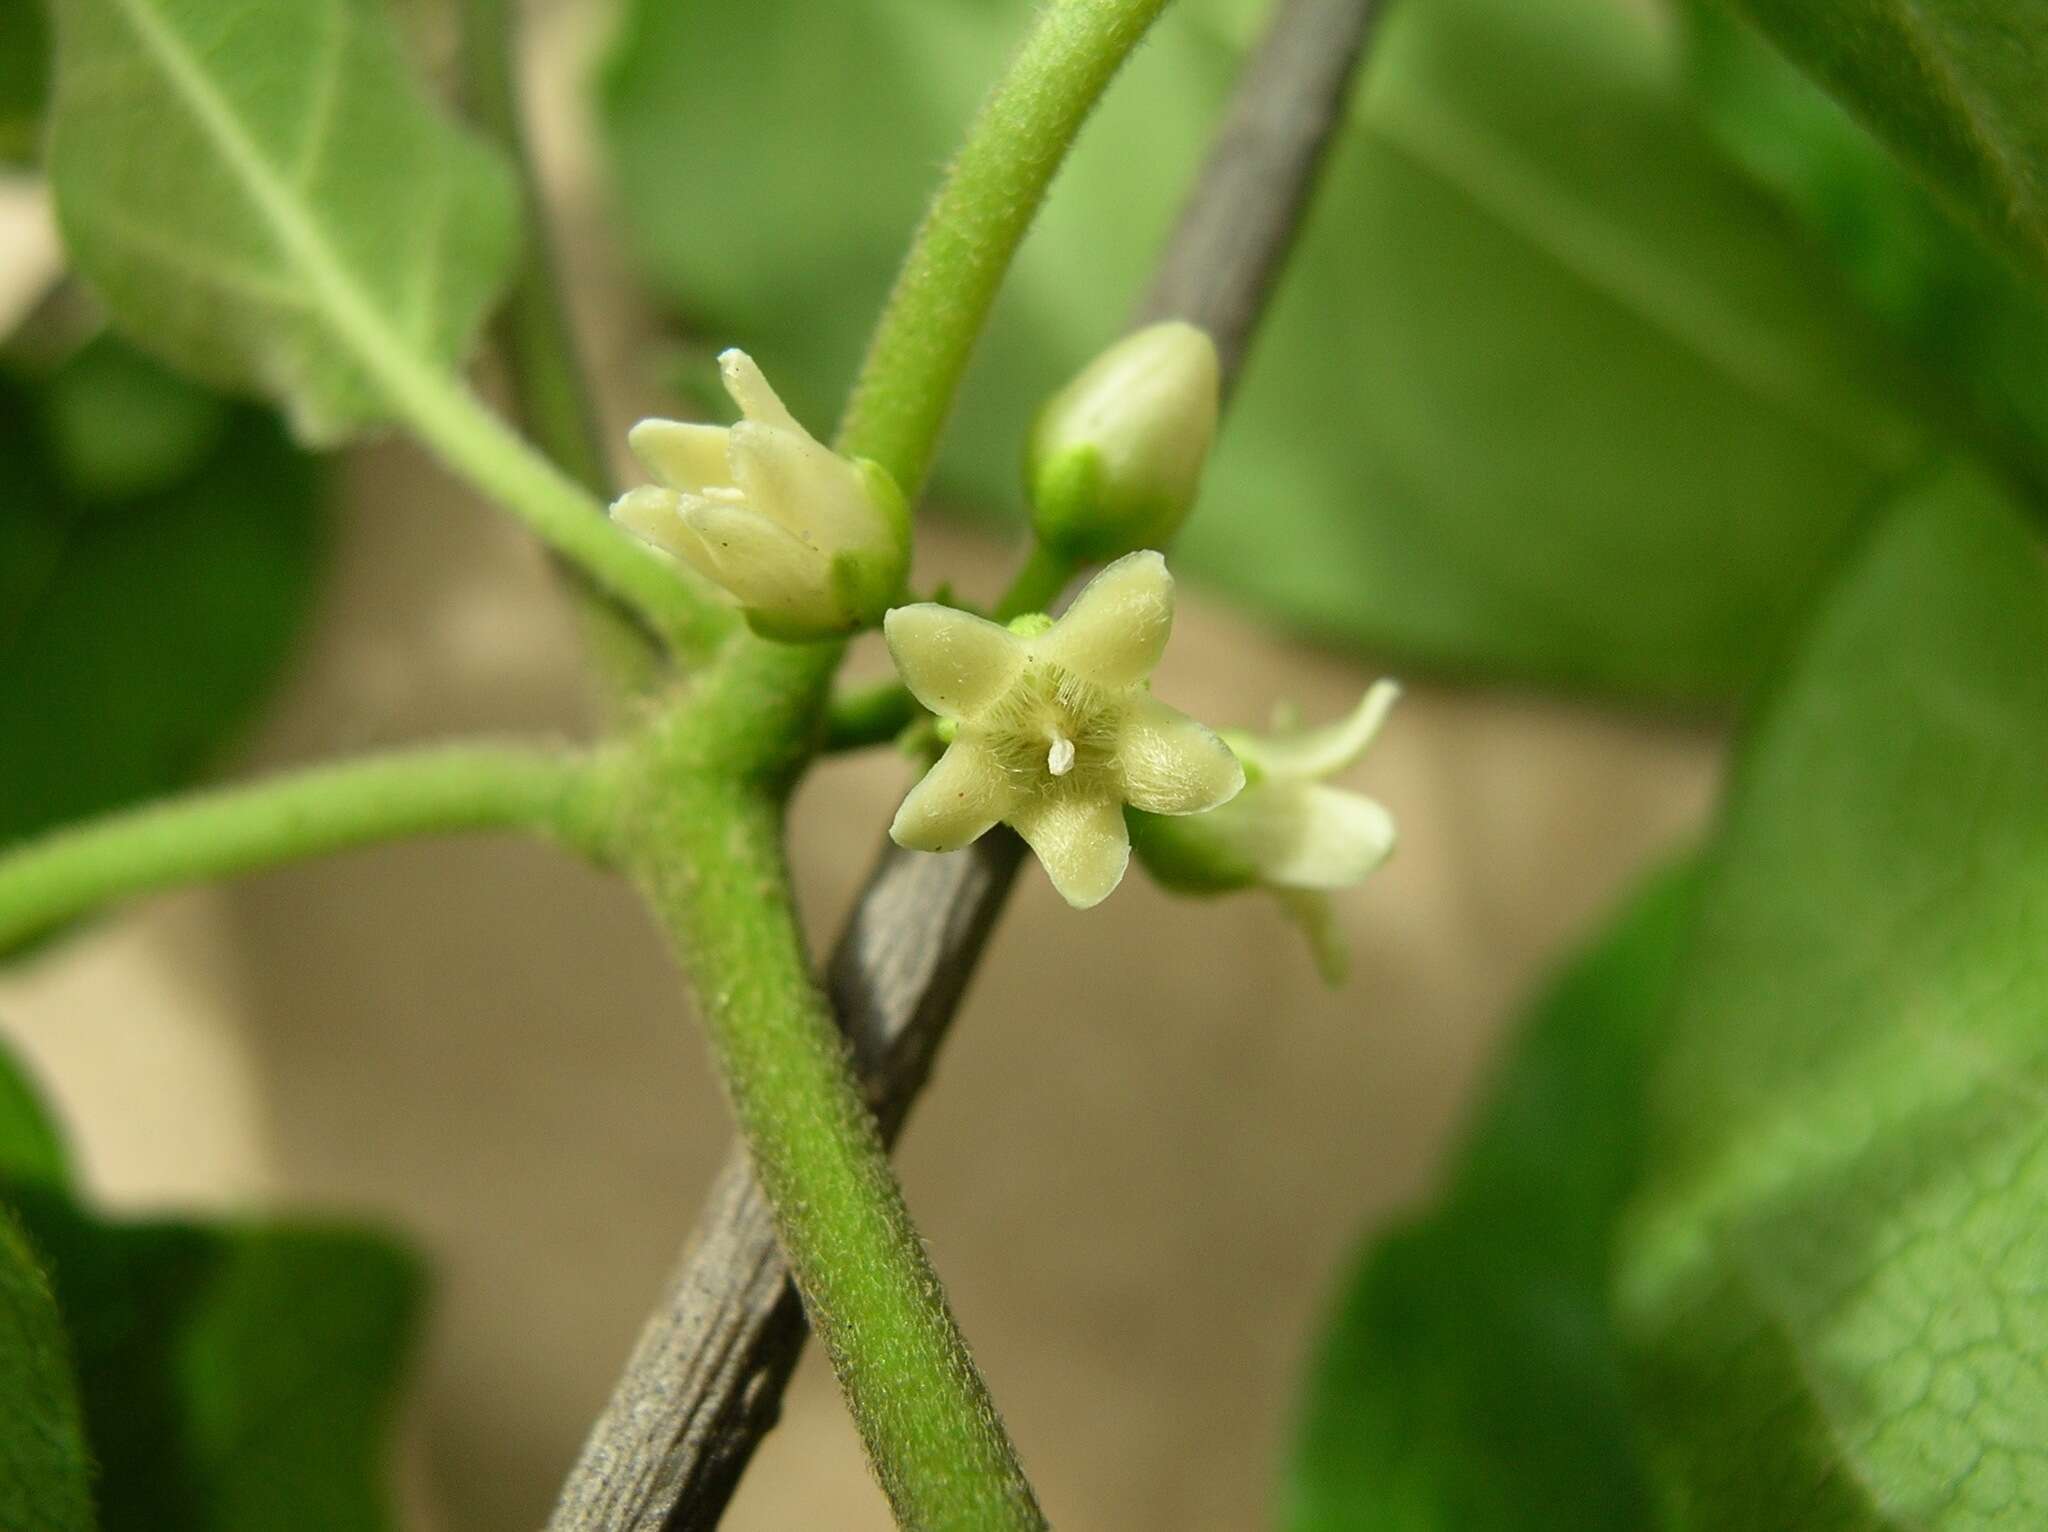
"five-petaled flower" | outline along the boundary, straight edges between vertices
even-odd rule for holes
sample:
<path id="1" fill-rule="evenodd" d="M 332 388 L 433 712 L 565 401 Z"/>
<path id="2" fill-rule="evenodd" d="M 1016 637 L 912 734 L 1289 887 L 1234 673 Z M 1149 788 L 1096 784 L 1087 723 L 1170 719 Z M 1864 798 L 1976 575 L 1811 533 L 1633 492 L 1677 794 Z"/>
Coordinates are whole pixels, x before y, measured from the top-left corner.
<path id="1" fill-rule="evenodd" d="M 1393 850 L 1397 834 L 1391 815 L 1376 800 L 1323 783 L 1361 758 L 1377 734 L 1400 691 L 1395 682 L 1383 680 L 1372 686 L 1348 716 L 1318 728 L 1281 730 L 1265 735 L 1228 731 L 1224 736 L 1246 767 L 1247 787 L 1229 803 L 1197 816 L 1169 819 L 1131 815 L 1136 851 L 1150 873 L 1163 885 L 1190 893 L 1218 893 L 1254 887 L 1272 890 L 1309 937 L 1325 977 L 1334 983 L 1342 977 L 1346 958 L 1329 906 L 1328 891 L 1357 884 L 1381 864 Z"/>
<path id="2" fill-rule="evenodd" d="M 629 435 L 630 448 L 659 483 L 631 490 L 612 506 L 613 519 L 649 542 L 681 558 L 736 597 L 752 626 L 768 636 L 801 641 L 838 636 L 873 624 L 899 595 L 910 555 L 907 512 L 898 486 L 878 464 L 842 457 L 814 439 L 788 411 L 751 358 L 733 348 L 719 356 L 722 380 L 744 418 L 730 428 L 660 419 L 642 420 Z"/>
<path id="3" fill-rule="evenodd" d="M 1009 628 L 940 604 L 915 604 L 889 611 L 884 630 L 900 675 L 920 702 L 957 727 L 945 753 L 905 799 L 890 830 L 899 845 L 929 851 L 956 851 L 1002 821 L 1029 842 L 1060 894 L 1074 907 L 1091 907 L 1116 888 L 1131 855 L 1124 804 L 1160 815 L 1192 815 L 1227 802 L 1244 784 L 1244 771 L 1227 745 L 1207 728 L 1150 696 L 1146 682 L 1162 654 L 1172 623 L 1173 583 L 1160 554 L 1144 550 L 1117 560 L 1094 578 L 1056 623 L 1023 621 Z"/>

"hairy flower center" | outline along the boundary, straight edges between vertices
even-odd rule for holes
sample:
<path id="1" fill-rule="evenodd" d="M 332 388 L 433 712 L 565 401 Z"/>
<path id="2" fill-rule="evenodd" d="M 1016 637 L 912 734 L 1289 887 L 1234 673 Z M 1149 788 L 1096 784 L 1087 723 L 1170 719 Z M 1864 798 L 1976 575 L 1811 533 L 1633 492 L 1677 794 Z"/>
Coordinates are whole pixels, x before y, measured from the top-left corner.
<path id="1" fill-rule="evenodd" d="M 992 704 L 971 726 L 990 756 L 1022 793 L 1089 797 L 1115 793 L 1120 783 L 1114 754 L 1125 708 L 1124 699 L 1053 664 L 1033 659 L 1005 695 Z"/>

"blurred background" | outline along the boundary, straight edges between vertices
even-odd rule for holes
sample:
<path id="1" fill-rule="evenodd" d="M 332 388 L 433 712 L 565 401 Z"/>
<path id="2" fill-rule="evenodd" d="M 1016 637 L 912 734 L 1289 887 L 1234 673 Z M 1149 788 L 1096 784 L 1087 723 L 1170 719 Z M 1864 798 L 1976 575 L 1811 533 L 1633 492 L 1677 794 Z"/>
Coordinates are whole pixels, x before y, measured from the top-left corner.
<path id="1" fill-rule="evenodd" d="M 1296 931 L 1265 900 L 1175 901 L 1136 876 L 1101 910 L 1077 915 L 1029 868 L 899 1157 L 910 1199 L 1047 1507 L 1072 1527 L 1240 1529 L 1266 1520 L 1310 1342 L 1360 1236 L 1426 1195 L 1504 1027 L 1532 987 L 1642 870 L 1688 842 L 1710 815 L 1726 719 L 1863 510 L 1925 455 L 1921 399 L 1971 395 L 2011 426 L 2012 397 L 1936 366 L 1909 303 L 1880 309 L 1837 237 L 1753 161 L 1713 79 L 1764 64 L 1741 37 L 1639 0 L 1407 0 L 1390 18 L 1189 533 L 1182 612 L 1157 690 L 1206 721 L 1259 726 L 1277 698 L 1330 717 L 1386 672 L 1410 689 L 1355 785 L 1391 806 L 1404 837 L 1393 863 L 1340 906 L 1354 977 L 1324 989 Z M 406 1434 L 406 1498 L 419 1527 L 478 1532 L 542 1519 L 727 1146 L 728 1116 L 661 944 L 626 892 L 541 848 L 469 841 L 413 845 L 146 902 L 0 972 L 0 1024 L 58 1103 L 90 1189 L 119 1210 L 318 1207 L 391 1224 L 429 1257 L 434 1292 Z M 638 416 L 705 405 L 717 348 L 744 344 L 822 428 L 932 177 L 1026 12 L 1022 0 L 814 7 L 556 0 L 533 8 L 525 63 L 541 162 L 612 441 Z M 201 499 L 257 506 L 232 555 L 297 592 L 284 612 L 235 617 L 276 636 L 274 671 L 208 680 L 241 729 L 187 738 L 174 717 L 115 762 L 111 800 L 191 764 L 232 777 L 398 742 L 475 732 L 580 736 L 592 727 L 573 625 L 535 547 L 408 446 L 352 450 L 317 488 L 241 457 Z M 1259 8 L 1188 0 L 1116 89 L 1031 244 L 965 397 L 920 549 L 919 580 L 993 593 L 1020 554 L 1014 466 L 1030 406 L 1115 332 L 1182 194 Z M 149 604 L 188 571 L 142 550 L 127 639 L 88 603 L 28 605 L 8 640 L 56 678 L 0 697 L 0 763 L 66 814 L 91 806 L 96 715 L 137 707 L 159 662 L 210 675 Z M 728 1523 L 742 1529 L 887 1526 L 827 1371 L 812 1353 Z M 821 768 L 799 797 L 793 839 L 809 930 L 829 945 L 911 771 L 883 751 Z M 0 204 L 0 322 L 46 337 L 61 265 L 41 188 L 24 171 Z M 120 365 L 75 386 L 101 421 L 139 386 L 141 420 L 176 412 Z M 402 11 L 423 56 L 446 73 L 446 18 L 416 3 Z M 28 409 L 61 446 L 66 403 Z"/>

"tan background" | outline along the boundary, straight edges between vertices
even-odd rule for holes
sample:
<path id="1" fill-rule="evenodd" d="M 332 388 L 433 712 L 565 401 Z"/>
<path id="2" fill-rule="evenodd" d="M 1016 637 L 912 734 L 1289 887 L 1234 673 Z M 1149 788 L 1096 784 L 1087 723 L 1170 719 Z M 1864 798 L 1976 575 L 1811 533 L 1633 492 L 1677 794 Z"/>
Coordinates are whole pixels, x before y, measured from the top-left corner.
<path id="1" fill-rule="evenodd" d="M 1301 1362 L 1342 1260 L 1362 1230 L 1422 1194 L 1515 1001 L 1647 859 L 1680 841 L 1708 808 L 1718 747 L 1699 730 L 1616 720 L 1569 704 L 1414 687 L 1357 783 L 1391 804 L 1405 836 L 1396 861 L 1342 908 L 1356 951 L 1352 985 L 1324 992 L 1296 935 L 1264 901 L 1174 902 L 1136 877 L 1099 911 L 1076 915 L 1029 871 L 901 1155 L 908 1194 L 1049 1510 L 1065 1527 L 1220 1532 L 1264 1521 Z M 119 1207 L 307 1206 L 361 1210 L 397 1224 L 430 1253 L 440 1282 L 405 1468 L 418 1526 L 464 1532 L 537 1525 L 683 1234 L 728 1133 L 724 1107 L 658 941 L 623 891 L 540 848 L 473 841 L 396 848 L 149 903 L 0 980 L 0 1017 L 61 1101 L 95 1188 Z M 241 773 L 397 741 L 475 731 L 578 733 L 585 725 L 571 628 L 532 549 L 427 464 L 395 445 L 360 453 L 350 465 L 334 581 L 282 699 L 232 768 Z M 1213 723 L 1259 723 L 1278 696 L 1317 717 L 1347 706 L 1374 672 L 1268 636 L 1194 589 L 1157 688 Z M 728 1524 L 743 1531 L 887 1526 L 826 1372 L 811 1356 Z M 822 769 L 798 802 L 794 845 L 812 930 L 827 941 L 908 778 L 880 754 Z M 618 419 L 652 407 L 616 274 L 579 244 L 577 290 Z M 991 591 L 1014 552 L 935 528 L 921 567 Z M 541 79 L 553 180 L 587 186 L 561 67 Z M 588 194 L 570 192 L 571 225 L 594 226 Z"/>

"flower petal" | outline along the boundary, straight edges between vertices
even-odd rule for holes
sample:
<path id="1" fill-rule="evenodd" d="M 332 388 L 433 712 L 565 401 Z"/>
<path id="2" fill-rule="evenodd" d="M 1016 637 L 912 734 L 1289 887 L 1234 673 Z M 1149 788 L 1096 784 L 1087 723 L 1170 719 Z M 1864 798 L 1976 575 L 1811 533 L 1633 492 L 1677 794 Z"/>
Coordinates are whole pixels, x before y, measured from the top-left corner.
<path id="1" fill-rule="evenodd" d="M 1364 795 L 1318 785 L 1305 785 L 1298 789 L 1306 801 L 1304 807 L 1305 831 L 1292 854 L 1266 868 L 1265 880 L 1275 885 L 1306 889 L 1334 889 L 1356 885 L 1385 861 L 1396 845 L 1397 831 L 1391 814 L 1375 800 Z"/>
<path id="2" fill-rule="evenodd" d="M 1025 644 L 1005 627 L 937 603 L 919 603 L 889 610 L 884 621 L 885 637 L 901 679 L 923 705 L 942 716 L 959 719 L 978 711 L 1009 689 L 1024 666 Z"/>
<path id="3" fill-rule="evenodd" d="M 728 500 L 684 497 L 682 519 L 697 539 L 696 548 L 678 550 L 704 573 L 741 600 L 742 604 L 777 619 L 790 631 L 828 631 L 844 624 L 829 586 L 829 559 L 749 506 Z"/>
<path id="4" fill-rule="evenodd" d="M 699 492 L 708 487 L 729 486 L 732 482 L 727 460 L 727 428 L 652 418 L 640 421 L 628 432 L 628 444 L 635 457 L 661 484 L 678 491 Z"/>
<path id="5" fill-rule="evenodd" d="M 730 429 L 729 463 L 734 482 L 750 505 L 794 534 L 831 552 L 872 544 L 888 531 L 881 514 L 869 499 L 865 481 L 858 468 L 796 429 L 785 429 L 744 420 Z"/>
<path id="6" fill-rule="evenodd" d="M 736 348 L 729 348 L 718 356 L 722 380 L 728 394 L 740 408 L 746 420 L 808 436 L 768 383 L 760 368 L 748 354 Z"/>
<path id="7" fill-rule="evenodd" d="M 1378 802 L 1359 794 L 1298 781 L 1266 780 L 1248 787 L 1238 798 L 1195 821 L 1222 856 L 1252 868 L 1257 881 L 1275 887 L 1326 890 L 1354 886 L 1385 861 L 1395 845 L 1396 831 L 1391 815 Z"/>
<path id="8" fill-rule="evenodd" d="M 1148 550 L 1126 555 L 1103 569 L 1076 597 L 1051 630 L 1034 641 L 1037 654 L 1103 687 L 1125 688 L 1143 681 L 1156 667 L 1172 628 L 1174 583 L 1161 554 Z"/>
<path id="9" fill-rule="evenodd" d="M 1062 798 L 1040 799 L 1011 820 L 1014 826 L 1034 851 L 1060 895 L 1074 908 L 1089 908 L 1100 902 L 1119 885 L 1130 859 L 1130 841 L 1120 805 L 1107 798 Z"/>
<path id="10" fill-rule="evenodd" d="M 1170 815 L 1200 813 L 1228 802 L 1245 786 L 1244 768 L 1226 744 L 1212 731 L 1179 711 L 1147 696 L 1137 699 L 1122 728 L 1117 747 L 1117 759 L 1123 775 L 1126 802 L 1146 812 Z"/>
<path id="11" fill-rule="evenodd" d="M 976 742 L 957 739 L 906 796 L 889 828 L 892 839 L 908 849 L 936 852 L 955 851 L 975 840 L 1001 819 L 1011 806 L 1012 792 L 1007 776 Z"/>
<path id="12" fill-rule="evenodd" d="M 701 567 L 702 550 L 697 536 L 687 525 L 683 517 L 681 500 L 675 491 L 657 486 L 640 486 L 620 497 L 610 508 L 610 517 L 645 542 Z"/>
<path id="13" fill-rule="evenodd" d="M 1357 706 L 1346 716 L 1327 725 L 1263 735 L 1233 735 L 1231 743 L 1244 758 L 1270 777 L 1316 779 L 1331 776 L 1356 762 L 1373 742 L 1401 690 L 1392 680 L 1381 680 L 1368 689 Z"/>

